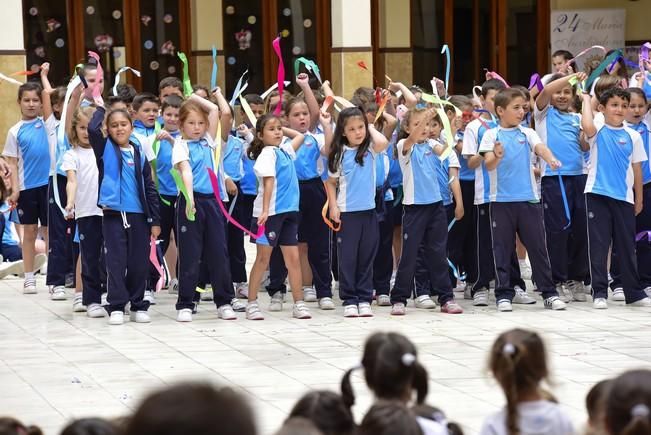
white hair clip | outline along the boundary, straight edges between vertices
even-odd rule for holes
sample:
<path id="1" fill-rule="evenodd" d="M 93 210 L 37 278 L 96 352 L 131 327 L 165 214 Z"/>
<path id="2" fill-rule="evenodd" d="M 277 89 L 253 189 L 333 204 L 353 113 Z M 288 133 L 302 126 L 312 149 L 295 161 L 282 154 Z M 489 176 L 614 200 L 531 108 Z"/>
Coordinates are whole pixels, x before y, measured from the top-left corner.
<path id="1" fill-rule="evenodd" d="M 650 412 L 649 407 L 645 404 L 638 404 L 634 406 L 633 406 L 631 410 L 631 416 L 634 418 L 645 418 L 649 416 Z"/>
<path id="2" fill-rule="evenodd" d="M 410 353 L 406 353 L 402 355 L 401 360 L 404 366 L 411 366 L 416 361 L 416 357 L 414 354 Z"/>
<path id="3" fill-rule="evenodd" d="M 504 344 L 502 351 L 505 355 L 509 355 L 509 356 L 513 355 L 516 351 L 516 350 L 515 346 L 511 343 L 508 342 Z"/>

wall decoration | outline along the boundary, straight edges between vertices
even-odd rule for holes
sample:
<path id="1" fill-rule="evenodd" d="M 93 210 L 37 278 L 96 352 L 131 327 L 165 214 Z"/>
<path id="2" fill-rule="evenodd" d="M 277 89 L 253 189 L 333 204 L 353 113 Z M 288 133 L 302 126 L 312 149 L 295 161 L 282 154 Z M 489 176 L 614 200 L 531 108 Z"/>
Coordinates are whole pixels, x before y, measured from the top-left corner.
<path id="1" fill-rule="evenodd" d="M 255 16 L 251 15 L 252 16 L 249 16 L 247 20 L 249 24 L 253 25 L 254 24 L 255 24 L 257 20 Z"/>
<path id="2" fill-rule="evenodd" d="M 88 6 L 86 9 L 86 13 L 89 15 L 93 15 L 95 12 L 95 8 L 92 6 Z"/>
<path id="3" fill-rule="evenodd" d="M 283 15 L 287 17 L 291 15 L 291 13 L 292 13 L 290 8 L 284 8 L 283 11 Z"/>
<path id="4" fill-rule="evenodd" d="M 239 49 L 242 50 L 246 50 L 250 48 L 252 38 L 252 34 L 251 31 L 242 29 L 241 31 L 235 34 L 235 38 L 238 43 Z"/>
<path id="5" fill-rule="evenodd" d="M 143 45 L 144 45 L 144 48 L 148 50 L 152 49 L 154 45 L 153 41 L 149 40 L 146 40 Z"/>
<path id="6" fill-rule="evenodd" d="M 56 39 L 55 44 L 56 47 L 61 48 L 65 45 L 65 41 L 61 38 L 57 38 L 59 39 Z"/>
<path id="7" fill-rule="evenodd" d="M 119 20 L 122 16 L 122 12 L 119 10 L 115 10 L 112 12 L 112 16 L 115 20 Z"/>
<path id="8" fill-rule="evenodd" d="M 99 35 L 95 36 L 94 41 L 96 47 L 99 52 L 106 52 L 112 47 L 113 43 L 113 37 L 107 34 L 101 34 L 103 35 Z"/>
<path id="9" fill-rule="evenodd" d="M 54 31 L 61 27 L 61 23 L 55 19 L 51 18 L 46 21 L 47 28 L 47 32 L 49 33 Z"/>
<path id="10" fill-rule="evenodd" d="M 235 12 L 235 7 L 233 6 L 227 6 L 225 9 L 226 14 L 229 15 L 233 15 Z"/>
<path id="11" fill-rule="evenodd" d="M 29 9 L 29 13 L 31 16 L 35 16 L 38 15 L 38 8 L 34 7 L 33 7 Z"/>
<path id="12" fill-rule="evenodd" d="M 173 16 L 170 14 L 165 14 L 163 18 L 164 23 L 169 24 L 173 22 Z"/>
<path id="13" fill-rule="evenodd" d="M 230 65 L 234 65 L 236 62 L 236 58 L 232 56 L 231 56 L 227 58 L 227 63 Z"/>
<path id="14" fill-rule="evenodd" d="M 148 26 L 149 22 L 152 20 L 151 16 L 147 15 L 142 15 L 141 18 L 141 22 L 142 22 L 144 26 Z"/>
<path id="15" fill-rule="evenodd" d="M 603 46 L 607 49 L 617 49 L 625 46 L 626 9 L 579 9 L 577 10 L 552 10 L 550 22 L 551 52 L 558 50 L 567 50 L 575 54 L 595 45 Z"/>
<path id="16" fill-rule="evenodd" d="M 46 53 L 45 54 L 45 49 L 43 46 L 39 46 L 34 49 L 34 51 L 35 55 L 41 58 L 44 58 Z"/>
<path id="17" fill-rule="evenodd" d="M 168 40 L 161 46 L 160 52 L 161 54 L 165 54 L 174 55 L 176 48 L 173 43 L 172 41 Z"/>
<path id="18" fill-rule="evenodd" d="M 303 24 L 305 28 L 310 28 L 312 25 L 312 20 L 308 18 L 304 20 Z"/>
<path id="19" fill-rule="evenodd" d="M 173 66 L 169 66 L 167 71 L 168 71 L 169 74 L 175 74 L 176 72 L 176 68 Z"/>
<path id="20" fill-rule="evenodd" d="M 158 70 L 159 66 L 160 66 L 158 62 L 156 61 L 151 61 L 149 65 L 151 70 Z"/>

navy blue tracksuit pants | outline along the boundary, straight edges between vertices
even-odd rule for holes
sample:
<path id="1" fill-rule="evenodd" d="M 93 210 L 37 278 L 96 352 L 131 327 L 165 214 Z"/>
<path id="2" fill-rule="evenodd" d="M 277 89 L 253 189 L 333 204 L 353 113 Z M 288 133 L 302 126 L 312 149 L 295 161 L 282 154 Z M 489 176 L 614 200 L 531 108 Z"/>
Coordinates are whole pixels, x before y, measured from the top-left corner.
<path id="1" fill-rule="evenodd" d="M 412 291 L 419 252 L 422 243 L 425 247 L 425 260 L 432 288 L 438 296 L 438 300 L 441 305 L 453 299 L 452 287 L 448 271 L 447 256 L 447 217 L 442 201 L 433 204 L 419 205 L 404 205 L 403 223 L 402 227 L 403 241 L 402 253 L 398 267 L 395 283 L 391 295 L 391 303 L 406 303 Z"/>
<path id="2" fill-rule="evenodd" d="M 175 212 L 175 207 L 177 200 L 177 196 L 165 195 L 161 195 L 159 196 L 170 204 L 168 205 L 161 200 L 159 202 L 159 207 L 161 232 L 158 238 L 160 242 L 157 247 L 157 254 L 160 265 L 163 265 L 164 256 L 170 244 L 172 231 L 174 233 L 176 241 Z M 147 289 L 154 290 L 160 275 L 153 265 L 150 264 L 150 275 Z"/>
<path id="3" fill-rule="evenodd" d="M 74 219 L 67 220 L 59 208 L 54 198 L 54 190 L 53 186 L 54 178 L 50 176 L 48 187 L 48 243 L 49 249 L 46 285 L 59 286 L 65 285 L 66 275 L 70 274 L 74 274 L 74 264 L 72 247 L 74 235 Z M 59 197 L 62 207 L 65 207 L 67 203 L 67 197 L 66 190 L 67 178 L 57 174 L 56 178 Z"/>
<path id="4" fill-rule="evenodd" d="M 234 283 L 244 283 L 248 281 L 246 270 L 246 256 L 244 244 L 244 232 L 229 222 L 227 225 L 227 238 L 231 277 Z M 235 201 L 231 215 L 238 222 L 247 224 L 251 221 L 253 201 L 255 197 L 243 194 L 240 185 L 240 181 L 235 182 L 238 190 L 236 197 L 229 194 L 229 199 L 230 203 L 224 204 L 227 208 Z"/>
<path id="5" fill-rule="evenodd" d="M 425 243 L 421 243 L 418 255 L 414 282 L 415 288 L 414 292 L 416 297 L 425 295 L 432 296 L 437 291 L 431 287 L 427 266 L 425 250 Z M 449 224 L 454 217 L 455 204 L 449 204 L 444 206 L 446 211 L 446 218 Z M 451 286 L 454 288 L 457 279 L 454 275 L 452 268 L 448 268 L 450 277 Z M 450 232 L 448 232 L 447 258 L 450 259 L 450 246 L 451 242 L 450 237 Z"/>
<path id="6" fill-rule="evenodd" d="M 578 175 L 574 176 L 562 176 L 571 219 L 570 226 L 565 229 L 568 223 L 562 196 L 561 188 L 558 176 L 546 176 L 542 178 L 542 196 L 546 241 L 552 268 L 552 275 L 554 283 L 558 285 L 570 280 L 584 282 L 589 275 L 585 198 L 584 192 L 586 181 L 586 175 Z"/>
<path id="7" fill-rule="evenodd" d="M 103 247 L 102 226 L 102 216 L 89 216 L 76 219 L 79 235 L 79 243 L 80 255 L 82 263 L 81 274 L 83 287 L 82 300 L 83 305 L 97 304 L 101 304 L 102 285 L 101 278 L 103 274 L 101 269 L 105 268 L 104 257 L 102 254 Z"/>
<path id="8" fill-rule="evenodd" d="M 378 295 L 389 295 L 390 291 L 390 284 L 393 268 L 393 254 L 392 249 L 394 222 L 393 219 L 393 200 L 388 201 L 384 201 L 383 213 L 378 214 L 378 249 L 373 264 L 373 287 Z M 380 188 L 382 197 L 384 196 L 384 190 Z"/>
<path id="9" fill-rule="evenodd" d="M 608 252 L 612 242 L 613 250 L 617 254 L 613 259 L 619 267 L 619 274 L 627 303 L 632 303 L 647 296 L 641 287 L 638 275 L 635 248 L 635 217 L 633 204 L 606 196 L 590 193 L 586 193 L 586 204 L 588 219 L 588 239 L 593 298 L 608 298 L 608 285 L 607 266 Z"/>
<path id="10" fill-rule="evenodd" d="M 545 241 L 542 206 L 538 203 L 522 202 L 492 202 L 489 209 L 491 224 L 491 235 L 494 258 L 496 282 L 495 297 L 497 302 L 504 299 L 512 300 L 515 295 L 514 284 L 511 278 L 513 271 L 513 258 L 515 254 L 516 234 L 517 234 L 527 250 L 532 267 L 533 278 L 544 299 L 554 296 L 558 296 L 552 277 L 551 267 Z"/>
<path id="11" fill-rule="evenodd" d="M 194 196 L 196 213 L 194 221 L 189 221 L 186 215 L 186 202 L 183 196 L 179 197 L 176 210 L 179 259 L 179 291 L 176 309 L 193 309 L 197 285 L 199 281 L 202 263 L 206 267 L 212 287 L 214 300 L 217 307 L 230 303 L 234 297 L 234 293 L 230 270 L 226 239 L 225 219 L 213 194 L 202 194 L 195 191 Z"/>
<path id="12" fill-rule="evenodd" d="M 339 266 L 339 281 L 340 297 L 345 305 L 357 305 L 362 302 L 372 303 L 373 294 L 373 263 L 377 250 L 379 234 L 376 209 L 362 211 L 341 213 L 341 229 L 336 235 L 337 239 Z"/>
<path id="13" fill-rule="evenodd" d="M 477 279 L 476 236 L 476 209 L 473 205 L 475 186 L 474 180 L 460 180 L 460 184 L 464 209 L 464 217 L 455 223 L 448 234 L 448 257 L 457 268 L 461 274 L 466 272 L 466 281 L 473 284 Z M 449 222 L 454 216 L 454 210 L 453 208 L 451 217 L 448 215 Z M 453 282 L 454 287 L 456 284 L 456 278 Z"/>
<path id="14" fill-rule="evenodd" d="M 149 302 L 143 300 L 149 268 L 150 228 L 145 215 L 141 213 L 126 213 L 126 223 L 119 211 L 104 211 L 102 230 L 104 240 L 107 275 L 107 298 L 109 305 L 106 309 L 110 312 L 117 311 L 124 311 L 126 304 L 131 303 L 130 311 L 146 311 L 149 307 Z"/>

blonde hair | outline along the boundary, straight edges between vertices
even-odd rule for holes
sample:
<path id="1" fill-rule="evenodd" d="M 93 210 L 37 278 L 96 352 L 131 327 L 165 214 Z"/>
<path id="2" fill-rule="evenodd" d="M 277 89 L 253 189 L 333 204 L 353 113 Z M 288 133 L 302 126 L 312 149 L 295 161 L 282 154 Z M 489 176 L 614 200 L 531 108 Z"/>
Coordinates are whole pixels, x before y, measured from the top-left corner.
<path id="1" fill-rule="evenodd" d="M 72 147 L 76 147 L 80 145 L 80 140 L 77 133 L 76 128 L 80 123 L 85 118 L 89 123 L 93 115 L 97 108 L 90 106 L 85 107 L 79 107 L 74 113 L 71 121 L 71 125 L 70 130 L 68 134 L 69 141 Z"/>

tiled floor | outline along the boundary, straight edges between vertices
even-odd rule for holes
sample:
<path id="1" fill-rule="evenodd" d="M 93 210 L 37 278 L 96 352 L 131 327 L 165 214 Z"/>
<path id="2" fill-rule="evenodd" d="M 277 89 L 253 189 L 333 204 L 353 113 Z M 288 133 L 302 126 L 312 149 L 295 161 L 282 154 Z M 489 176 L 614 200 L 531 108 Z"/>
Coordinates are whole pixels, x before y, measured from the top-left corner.
<path id="1" fill-rule="evenodd" d="M 583 407 L 585 393 L 594 382 L 629 368 L 649 367 L 651 359 L 650 312 L 622 307 L 612 302 L 609 310 L 596 312 L 587 304 L 574 303 L 566 312 L 544 311 L 540 302 L 534 306 L 517 306 L 513 313 L 496 313 L 494 307 L 475 309 L 466 301 L 461 301 L 467 312 L 461 316 L 411 309 L 404 318 L 390 318 L 388 307 L 375 308 L 376 317 L 371 319 L 343 319 L 340 306 L 335 312 L 313 311 L 313 320 L 291 320 L 288 305 L 283 313 L 267 313 L 264 322 L 245 321 L 242 314 L 237 321 L 218 321 L 214 307 L 204 304 L 192 324 L 180 324 L 174 321 L 173 297 L 164 292 L 158 296 L 159 304 L 152 308 L 153 323 L 109 327 L 103 319 L 89 319 L 83 314 L 72 314 L 70 302 L 52 302 L 43 290 L 37 295 L 23 296 L 21 292 L 22 280 L 0 281 L 0 384 L 3 388 L 0 404 L 0 412 L 43 426 L 47 435 L 54 434 L 71 418 L 91 415 L 118 416 L 128 413 L 151 390 L 179 380 L 197 379 L 235 387 L 243 392 L 253 404 L 262 434 L 272 433 L 301 394 L 311 388 L 337 389 L 343 371 L 359 362 L 363 341 L 373 330 L 401 331 L 417 344 L 420 358 L 430 373 L 429 402 L 444 409 L 449 417 L 462 423 L 471 434 L 476 432 L 485 416 L 500 407 L 504 401 L 500 391 L 488 378 L 485 369 L 487 350 L 498 333 L 517 326 L 535 329 L 543 333 L 547 343 L 554 375 L 552 389 L 579 426 L 585 419 Z M 358 373 L 354 390 L 361 396 L 354 408 L 358 418 L 370 404 L 371 398 Z M 260 299 L 265 306 L 268 298 L 264 293 Z"/>

